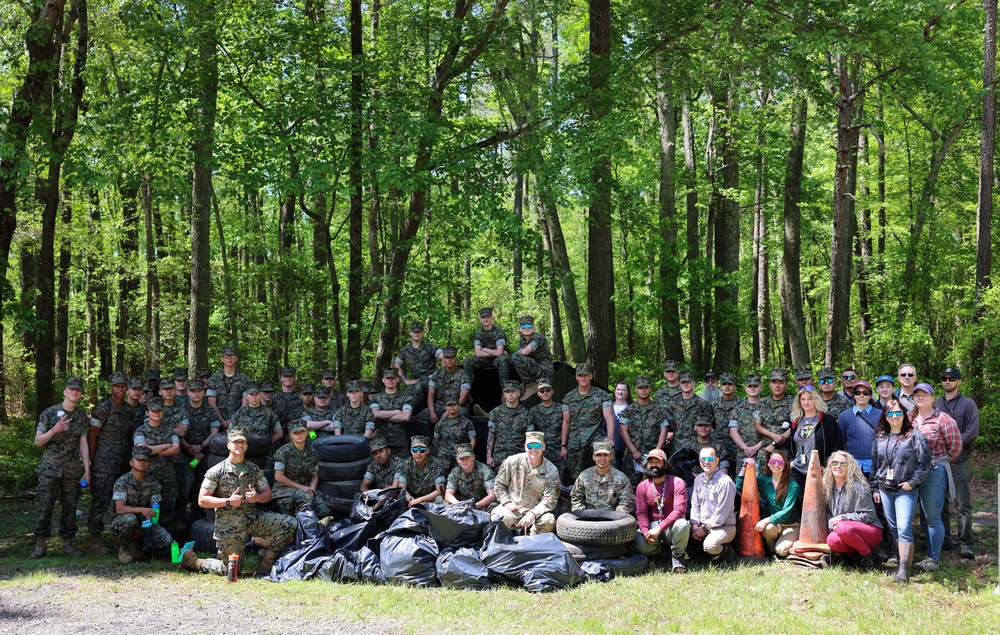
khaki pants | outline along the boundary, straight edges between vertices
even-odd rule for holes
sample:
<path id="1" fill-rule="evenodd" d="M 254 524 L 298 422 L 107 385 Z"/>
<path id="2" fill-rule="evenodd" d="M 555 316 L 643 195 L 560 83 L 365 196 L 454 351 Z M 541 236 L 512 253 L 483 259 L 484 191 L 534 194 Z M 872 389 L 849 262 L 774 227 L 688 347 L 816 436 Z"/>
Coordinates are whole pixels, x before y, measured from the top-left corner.
<path id="1" fill-rule="evenodd" d="M 501 520 L 507 527 L 513 531 L 520 530 L 517 526 L 521 519 L 527 512 L 527 510 L 520 510 L 516 512 L 512 512 L 504 506 L 499 505 L 490 513 L 493 520 Z M 542 533 L 550 533 L 554 531 L 555 527 L 555 517 L 551 512 L 546 512 L 537 517 L 530 529 L 530 535 L 536 535 Z"/>
<path id="2" fill-rule="evenodd" d="M 787 557 L 794 542 L 798 540 L 799 532 L 799 523 L 795 523 L 790 525 L 775 525 L 769 523 L 766 527 L 762 534 L 768 548 L 780 557 Z"/>

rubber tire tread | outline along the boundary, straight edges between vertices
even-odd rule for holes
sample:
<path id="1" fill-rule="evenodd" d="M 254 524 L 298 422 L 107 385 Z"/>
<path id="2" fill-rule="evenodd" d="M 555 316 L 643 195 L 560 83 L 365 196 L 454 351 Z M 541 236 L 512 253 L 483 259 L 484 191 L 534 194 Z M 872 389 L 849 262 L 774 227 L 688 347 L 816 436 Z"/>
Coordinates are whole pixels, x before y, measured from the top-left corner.
<path id="1" fill-rule="evenodd" d="M 195 550 L 200 553 L 210 553 L 214 556 L 218 550 L 216 542 L 214 538 L 214 522 L 210 522 L 206 520 L 197 520 L 191 526 L 189 530 L 190 534 L 190 539 L 195 541 Z"/>
<path id="2" fill-rule="evenodd" d="M 638 527 L 637 521 L 631 515 L 611 510 L 587 510 L 583 511 L 559 514 L 556 524 L 556 534 L 563 541 L 579 545 L 589 545 L 596 546 L 630 544 L 634 540 Z"/>
<path id="3" fill-rule="evenodd" d="M 340 463 L 319 461 L 318 466 L 318 476 L 320 480 L 327 481 L 349 481 L 363 478 L 367 467 L 371 462 L 370 456 L 357 461 Z"/>
<path id="4" fill-rule="evenodd" d="M 647 556 L 637 553 L 633 553 L 621 558 L 588 560 L 588 561 L 606 565 L 614 571 L 616 577 L 630 577 L 642 575 L 648 570 L 650 562 Z"/>
<path id="5" fill-rule="evenodd" d="M 271 448 L 270 437 L 254 435 L 248 435 L 246 457 L 250 458 L 267 456 L 270 452 Z M 229 455 L 228 444 L 228 434 L 219 432 L 211 436 L 208 445 L 208 453 L 213 455 L 225 457 Z"/>
<path id="6" fill-rule="evenodd" d="M 627 544 L 598 546 L 586 545 L 580 545 L 563 541 L 563 543 L 572 556 L 577 562 L 581 562 L 593 560 L 601 560 L 618 558 L 624 556 L 628 548 Z"/>
<path id="7" fill-rule="evenodd" d="M 358 480 L 342 481 L 320 481 L 317 487 L 318 491 L 332 498 L 353 499 L 360 491 L 362 480 Z"/>
<path id="8" fill-rule="evenodd" d="M 331 463 L 349 463 L 366 458 L 370 460 L 370 443 L 367 437 L 360 435 L 329 435 L 312 441 L 312 445 L 316 452 L 319 461 Z"/>

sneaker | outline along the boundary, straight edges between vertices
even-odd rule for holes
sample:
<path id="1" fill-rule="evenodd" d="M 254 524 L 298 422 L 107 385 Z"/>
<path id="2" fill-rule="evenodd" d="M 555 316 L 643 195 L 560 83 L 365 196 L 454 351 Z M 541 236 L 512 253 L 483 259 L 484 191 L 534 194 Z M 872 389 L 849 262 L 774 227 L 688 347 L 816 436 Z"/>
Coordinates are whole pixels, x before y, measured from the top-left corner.
<path id="1" fill-rule="evenodd" d="M 682 573 L 686 573 L 686 564 L 682 556 L 677 555 L 673 555 L 671 560 L 672 572 L 677 574 Z"/>
<path id="2" fill-rule="evenodd" d="M 935 561 L 928 557 L 921 561 L 913 565 L 913 568 L 919 571 L 926 572 L 938 571 L 940 568 L 939 563 Z"/>
<path id="3" fill-rule="evenodd" d="M 961 558 L 971 560 L 975 559 L 975 555 L 970 546 L 964 544 L 961 548 Z"/>

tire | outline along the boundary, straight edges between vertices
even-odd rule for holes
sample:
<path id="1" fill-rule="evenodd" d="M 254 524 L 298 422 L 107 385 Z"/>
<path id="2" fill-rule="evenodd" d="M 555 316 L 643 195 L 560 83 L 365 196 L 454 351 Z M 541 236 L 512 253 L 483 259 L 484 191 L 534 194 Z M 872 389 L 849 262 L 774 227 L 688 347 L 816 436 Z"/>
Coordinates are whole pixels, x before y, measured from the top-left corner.
<path id="1" fill-rule="evenodd" d="M 362 480 L 358 480 L 342 481 L 320 481 L 317 488 L 321 492 L 326 495 L 333 498 L 348 499 L 353 499 L 360 491 Z"/>
<path id="2" fill-rule="evenodd" d="M 594 560 L 616 559 L 625 555 L 628 545 L 623 544 L 619 545 L 607 545 L 603 546 L 581 545 L 566 542 L 562 542 L 575 560 L 579 562 Z"/>
<path id="3" fill-rule="evenodd" d="M 266 456 L 271 450 L 270 438 L 256 435 L 249 435 L 247 439 L 247 449 L 246 456 L 249 458 Z M 210 438 L 208 446 L 208 452 L 213 455 L 225 457 L 229 456 L 228 443 L 228 435 L 225 433 L 217 433 Z"/>
<path id="4" fill-rule="evenodd" d="M 634 539 L 638 528 L 637 521 L 631 515 L 620 512 L 607 510 L 587 510 L 578 512 L 563 513 L 557 518 L 556 529 L 557 536 L 564 541 L 579 545 L 588 545 L 597 546 L 630 544 Z"/>
<path id="5" fill-rule="evenodd" d="M 599 559 L 589 560 L 589 562 L 593 562 L 608 566 L 614 571 L 616 577 L 623 577 L 638 576 L 643 574 L 649 569 L 649 559 L 643 554 L 634 553 L 624 557 L 611 559 Z"/>
<path id="6" fill-rule="evenodd" d="M 228 456 L 221 456 L 211 454 L 206 455 L 205 460 L 206 469 L 210 469 L 216 465 L 224 461 Z"/>
<path id="7" fill-rule="evenodd" d="M 370 458 L 370 446 L 368 438 L 361 435 L 329 435 L 315 440 L 312 444 L 317 453 L 319 461 L 331 463 L 348 463 Z"/>
<path id="8" fill-rule="evenodd" d="M 214 554 L 218 551 L 217 546 L 214 536 L 214 523 L 206 520 L 199 520 L 194 522 L 189 530 L 191 540 L 195 541 L 195 550 L 202 553 L 206 552 Z"/>
<path id="9" fill-rule="evenodd" d="M 318 465 L 318 475 L 320 480 L 327 481 L 349 481 L 363 478 L 367 467 L 371 461 L 370 456 L 360 460 L 347 463 L 337 463 L 320 461 Z"/>

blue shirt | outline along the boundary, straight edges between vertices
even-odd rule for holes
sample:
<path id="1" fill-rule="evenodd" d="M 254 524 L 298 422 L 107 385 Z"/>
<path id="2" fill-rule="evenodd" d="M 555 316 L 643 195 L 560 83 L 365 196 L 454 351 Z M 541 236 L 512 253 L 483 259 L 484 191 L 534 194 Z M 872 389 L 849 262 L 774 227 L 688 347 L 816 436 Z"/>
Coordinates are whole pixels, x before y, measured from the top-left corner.
<path id="1" fill-rule="evenodd" d="M 882 411 L 869 402 L 868 408 L 861 410 L 856 406 L 839 414 L 838 423 L 845 441 L 845 449 L 861 464 L 864 471 L 866 465 L 870 466 L 871 454 L 874 436 L 874 429 L 877 425 Z"/>

